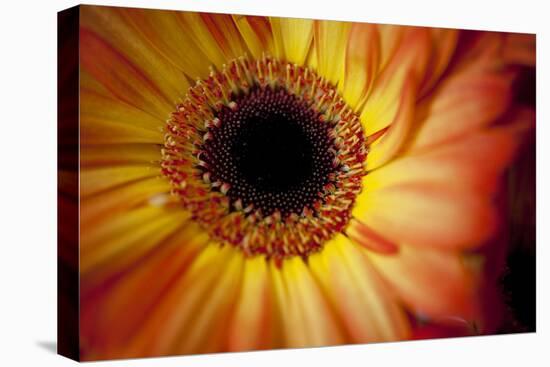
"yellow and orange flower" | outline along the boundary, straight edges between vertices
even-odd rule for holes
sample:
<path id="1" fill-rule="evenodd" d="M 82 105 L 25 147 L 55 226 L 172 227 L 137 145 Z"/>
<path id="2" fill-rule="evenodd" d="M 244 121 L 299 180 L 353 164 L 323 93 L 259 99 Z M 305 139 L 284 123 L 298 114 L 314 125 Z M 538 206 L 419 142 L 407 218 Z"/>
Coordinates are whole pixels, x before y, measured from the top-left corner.
<path id="1" fill-rule="evenodd" d="M 511 64 L 534 62 L 530 36 L 387 25 L 88 6 L 82 6 L 80 21 L 80 196 L 80 232 L 81 349 L 85 360 L 405 340 L 415 337 L 415 326 L 428 320 L 449 327 L 464 322 L 482 333 L 491 332 L 485 322 L 482 304 L 483 270 L 488 259 L 478 250 L 499 231 L 499 212 L 493 202 L 503 173 L 533 121 L 533 112 L 514 106 L 511 89 L 515 74 Z M 286 115 L 285 105 L 306 121 L 311 146 L 330 156 L 322 180 L 290 194 L 260 196 L 232 176 L 224 139 L 236 139 L 232 129 L 255 113 Z M 276 169 L 257 159 L 251 173 L 293 171 L 297 161 L 285 161 Z M 282 133 L 272 126 L 273 136 L 293 141 L 288 125 Z M 310 205 L 298 210 L 309 196 L 317 195 Z M 264 136 L 254 130 L 252 137 Z"/>

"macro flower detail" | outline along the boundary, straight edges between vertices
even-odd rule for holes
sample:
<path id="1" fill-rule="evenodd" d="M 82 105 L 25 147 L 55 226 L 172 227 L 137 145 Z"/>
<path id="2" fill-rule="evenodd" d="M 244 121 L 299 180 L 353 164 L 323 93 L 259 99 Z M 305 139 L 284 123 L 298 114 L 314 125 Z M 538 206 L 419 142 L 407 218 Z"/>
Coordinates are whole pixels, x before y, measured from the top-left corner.
<path id="1" fill-rule="evenodd" d="M 534 63 L 528 40 L 500 33 L 313 20 L 87 6 L 82 6 L 80 36 L 81 227 L 80 270 L 82 354 L 86 360 L 406 340 L 419 337 L 422 325 L 435 325 L 447 331 L 434 336 L 485 334 L 495 332 L 484 305 L 484 294 L 490 291 L 485 271 L 492 260 L 487 254 L 502 229 L 502 214 L 497 201 L 504 175 L 534 123 L 533 110 L 517 105 L 513 89 L 518 73 L 515 66 Z"/>
<path id="2" fill-rule="evenodd" d="M 168 125 L 162 165 L 164 174 L 170 178 L 176 192 L 194 219 L 206 228 L 211 238 L 234 245 L 250 255 L 263 254 L 277 261 L 292 255 L 306 256 L 321 249 L 323 244 L 346 226 L 355 197 L 360 190 L 367 147 L 359 119 L 331 87 L 310 70 L 265 58 L 256 62 L 243 58 L 234 61 L 221 73 L 214 73 L 204 82 L 200 81 L 189 91 L 187 100 L 181 104 Z"/>

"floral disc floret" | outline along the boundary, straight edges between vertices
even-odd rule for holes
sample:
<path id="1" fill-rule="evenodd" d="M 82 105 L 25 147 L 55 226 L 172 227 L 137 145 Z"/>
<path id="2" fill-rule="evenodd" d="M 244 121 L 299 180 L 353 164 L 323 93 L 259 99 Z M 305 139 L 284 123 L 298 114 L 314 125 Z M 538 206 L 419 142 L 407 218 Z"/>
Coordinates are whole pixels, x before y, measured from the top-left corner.
<path id="1" fill-rule="evenodd" d="M 365 173 L 363 166 L 368 150 L 359 118 L 343 100 L 332 85 L 309 69 L 265 56 L 258 61 L 243 57 L 232 61 L 220 71 L 212 71 L 207 79 L 197 81 L 167 123 L 161 172 L 170 179 L 175 193 L 197 222 L 201 224 L 216 241 L 238 247 L 247 255 L 262 254 L 269 258 L 281 259 L 298 255 L 304 257 L 321 249 L 324 243 L 337 233 L 343 231 L 349 220 L 355 199 L 361 189 L 361 180 Z"/>

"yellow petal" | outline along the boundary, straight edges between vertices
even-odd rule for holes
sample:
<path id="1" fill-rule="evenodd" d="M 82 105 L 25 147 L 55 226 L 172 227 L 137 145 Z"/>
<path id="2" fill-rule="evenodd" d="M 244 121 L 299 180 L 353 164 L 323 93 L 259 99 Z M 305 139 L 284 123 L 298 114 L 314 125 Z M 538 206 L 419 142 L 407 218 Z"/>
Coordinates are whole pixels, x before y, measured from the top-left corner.
<path id="1" fill-rule="evenodd" d="M 115 144 L 111 145 L 102 145 L 82 146 L 80 150 L 80 164 L 81 168 L 104 166 L 122 165 L 159 163 L 161 157 L 160 146 L 152 144 Z"/>
<path id="2" fill-rule="evenodd" d="M 161 208 L 148 206 L 126 212 L 106 221 L 89 226 L 81 223 L 81 233 L 86 234 L 81 237 L 80 248 L 80 270 L 82 275 L 97 282 L 108 275 L 118 272 L 144 256 L 172 234 L 179 227 L 189 219 L 189 214 L 179 210 Z"/>
<path id="3" fill-rule="evenodd" d="M 328 295 L 351 337 L 353 342 L 360 343 L 368 342 L 402 340 L 407 339 L 410 334 L 409 325 L 405 312 L 399 306 L 399 301 L 386 286 L 370 262 L 359 249 L 356 245 L 340 234 L 333 240 L 326 244 L 323 251 L 310 257 L 310 265 L 313 272 Z"/>
<path id="4" fill-rule="evenodd" d="M 91 117 L 82 117 L 81 122 L 82 143 L 87 144 L 138 143 L 163 144 L 163 137 L 161 132 L 148 129 L 145 129 L 124 123 L 120 124 L 109 121 L 98 119 Z"/>
<path id="5" fill-rule="evenodd" d="M 318 65 L 317 62 L 317 54 L 316 47 L 314 42 L 312 42 L 310 46 L 310 50 L 307 55 L 305 61 L 305 65 L 309 68 L 313 70 L 317 70 Z"/>
<path id="6" fill-rule="evenodd" d="M 135 165 L 133 166 L 103 167 L 99 168 L 89 169 L 81 171 L 80 182 L 80 193 L 82 197 L 85 197 L 117 186 L 126 184 L 136 180 L 158 176 L 160 175 L 160 171 L 159 167 L 140 165 Z"/>
<path id="7" fill-rule="evenodd" d="M 242 272 L 245 259 L 238 251 L 233 249 L 235 253 L 224 265 L 224 270 L 216 284 L 210 290 L 207 297 L 200 300 L 200 310 L 193 315 L 186 323 L 181 323 L 181 327 L 179 337 L 174 347 L 177 354 L 212 353 L 225 349 L 225 343 L 227 339 L 227 329 L 219 326 L 227 322 L 230 317 L 238 297 L 238 293 L 242 279 Z"/>
<path id="8" fill-rule="evenodd" d="M 276 295 L 283 320 L 285 335 L 285 345 L 289 347 L 324 346 L 344 343 L 344 337 L 327 302 L 309 270 L 302 259 L 294 257 L 285 261 L 280 270 L 272 264 L 271 271 L 275 288 Z"/>
<path id="9" fill-rule="evenodd" d="M 314 28 L 314 40 L 317 59 L 317 68 L 318 74 L 328 80 L 333 84 L 338 86 L 339 91 L 342 92 L 342 86 L 340 82 L 344 80 L 345 59 L 349 33 L 352 23 L 348 22 L 320 20 L 316 20 Z"/>
<path id="10" fill-rule="evenodd" d="M 87 89 L 87 85 L 83 85 L 80 94 L 80 118 L 81 128 L 80 135 L 82 144 L 101 144 L 124 143 L 154 143 L 163 144 L 164 138 L 161 129 L 164 124 L 164 120 L 161 120 L 136 107 L 110 96 L 101 95 Z"/>
<path id="11" fill-rule="evenodd" d="M 420 28 L 412 28 L 408 30 L 399 44 L 398 48 L 376 80 L 373 89 L 364 106 L 360 116 L 366 136 L 376 133 L 389 125 L 394 119 L 397 113 L 401 94 L 407 78 L 412 73 L 415 81 L 422 80 L 428 60 L 430 43 L 429 34 L 426 29 Z"/>
<path id="12" fill-rule="evenodd" d="M 273 34 L 275 56 L 277 57 L 299 65 L 303 65 L 308 54 L 313 36 L 313 20 L 307 19 L 283 18 L 271 17 L 270 21 Z"/>
<path id="13" fill-rule="evenodd" d="M 366 160 L 366 168 L 370 171 L 376 169 L 391 160 L 401 149 L 407 138 L 414 119 L 416 92 L 415 94 L 415 83 L 412 77 L 409 76 L 404 85 L 397 113 L 394 119 L 386 132 L 377 140 L 370 145 L 370 150 Z"/>
<path id="14" fill-rule="evenodd" d="M 166 201 L 177 200 L 176 197 L 169 196 L 171 187 L 170 182 L 162 177 L 150 177 L 152 178 L 141 179 L 110 190 L 99 195 L 81 199 L 81 204 L 80 219 L 82 224 L 90 225 L 99 221 L 105 221 L 116 215 L 122 214 L 127 210 L 142 205 L 147 205 L 155 201 L 159 197 L 164 196 Z"/>
<path id="15" fill-rule="evenodd" d="M 375 25 L 363 23 L 353 23 L 350 30 L 349 39 L 346 49 L 345 64 L 345 74 L 343 82 L 343 96 L 348 105 L 354 109 L 359 107 L 370 90 L 377 73 L 380 60 L 380 48 L 378 31 Z"/>

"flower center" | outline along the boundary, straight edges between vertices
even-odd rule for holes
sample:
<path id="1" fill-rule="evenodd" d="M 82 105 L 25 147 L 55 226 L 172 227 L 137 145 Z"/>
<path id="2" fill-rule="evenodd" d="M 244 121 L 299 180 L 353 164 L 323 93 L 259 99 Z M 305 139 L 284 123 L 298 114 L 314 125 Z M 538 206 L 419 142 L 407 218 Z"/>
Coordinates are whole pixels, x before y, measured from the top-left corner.
<path id="1" fill-rule="evenodd" d="M 319 250 L 328 239 L 343 230 L 348 221 L 355 198 L 361 188 L 361 178 L 364 174 L 363 164 L 367 150 L 361 125 L 356 115 L 344 102 L 331 85 L 308 69 L 266 57 L 254 62 L 244 58 L 233 61 L 220 72 L 212 71 L 208 79 L 199 81 L 190 89 L 186 99 L 168 121 L 162 165 L 163 173 L 171 180 L 174 193 L 179 195 L 183 204 L 216 241 L 238 247 L 249 255 L 261 254 L 278 259 L 296 255 L 305 256 Z"/>
<path id="2" fill-rule="evenodd" d="M 236 105 L 234 109 L 223 107 L 216 116 L 222 122 L 220 126 L 209 130 L 208 138 L 202 145 L 204 160 L 209 167 L 202 170 L 210 175 L 211 179 L 226 183 L 229 187 L 227 195 L 233 203 L 239 199 L 247 205 L 252 205 L 265 216 L 271 215 L 278 210 L 284 219 L 293 213 L 300 214 L 304 207 L 312 207 L 319 198 L 318 193 L 322 193 L 325 185 L 336 182 L 329 177 L 341 168 L 339 164 L 334 163 L 336 146 L 329 136 L 327 125 L 319 122 L 319 114 L 309 107 L 307 103 L 282 88 L 274 89 L 268 88 L 257 88 L 249 93 L 235 98 Z"/>

